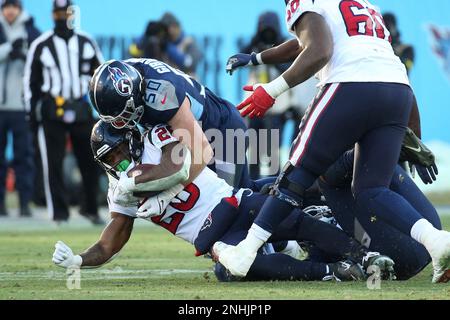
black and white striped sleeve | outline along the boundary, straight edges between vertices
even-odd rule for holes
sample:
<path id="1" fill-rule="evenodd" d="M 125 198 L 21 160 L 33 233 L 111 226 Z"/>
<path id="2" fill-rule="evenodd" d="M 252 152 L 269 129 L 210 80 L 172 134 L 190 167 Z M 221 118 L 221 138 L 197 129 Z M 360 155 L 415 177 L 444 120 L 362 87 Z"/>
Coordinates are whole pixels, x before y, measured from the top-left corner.
<path id="1" fill-rule="evenodd" d="M 34 112 L 36 106 L 42 95 L 41 88 L 43 80 L 43 76 L 42 63 L 40 57 L 42 49 L 43 39 L 40 37 L 33 42 L 28 52 L 25 66 L 24 75 L 24 95 L 26 110 Z"/>

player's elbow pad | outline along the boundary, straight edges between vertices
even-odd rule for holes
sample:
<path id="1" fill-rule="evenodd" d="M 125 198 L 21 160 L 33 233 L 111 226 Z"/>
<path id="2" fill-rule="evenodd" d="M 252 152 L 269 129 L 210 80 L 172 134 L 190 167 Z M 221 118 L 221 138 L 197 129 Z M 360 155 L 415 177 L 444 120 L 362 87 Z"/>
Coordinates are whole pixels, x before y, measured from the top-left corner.
<path id="1" fill-rule="evenodd" d="M 190 150 L 185 146 L 183 150 L 185 156 L 181 165 L 181 168 L 175 173 L 170 176 L 157 180 L 151 181 L 144 183 L 136 185 L 136 190 L 134 190 L 138 192 L 159 191 L 163 191 L 168 189 L 178 184 L 181 184 L 189 180 L 190 174 L 191 162 L 191 154 Z"/>

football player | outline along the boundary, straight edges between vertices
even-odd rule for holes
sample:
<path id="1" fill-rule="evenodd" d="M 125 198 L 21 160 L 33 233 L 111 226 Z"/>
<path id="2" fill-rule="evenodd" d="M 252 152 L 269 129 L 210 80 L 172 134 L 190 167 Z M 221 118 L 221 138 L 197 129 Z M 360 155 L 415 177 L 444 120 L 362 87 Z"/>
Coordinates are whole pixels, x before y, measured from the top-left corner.
<path id="1" fill-rule="evenodd" d="M 163 164 L 162 160 L 169 149 L 178 154 L 179 141 L 171 135 L 169 127 L 162 125 L 155 126 L 140 142 L 139 133 L 136 129 L 116 129 L 104 122 L 100 122 L 94 127 L 91 142 L 95 158 L 108 173 L 111 182 L 108 197 L 109 208 L 112 216 L 112 220 L 96 244 L 80 255 L 74 255 L 71 249 L 62 242 L 57 242 L 53 260 L 55 264 L 62 267 L 98 267 L 109 261 L 120 251 L 130 238 L 134 219 L 141 218 L 149 220 L 195 246 L 198 256 L 210 253 L 213 245 L 218 241 L 228 244 L 236 244 L 244 238 L 248 229 L 258 213 L 267 196 L 247 189 L 236 190 L 221 179 L 209 168 L 205 168 L 192 183 L 186 184 L 189 179 L 185 174 L 179 175 L 177 186 L 167 189 L 165 185 L 158 190 L 161 182 L 150 181 L 146 186 L 144 182 L 139 189 L 133 189 L 134 197 L 128 197 L 128 203 L 117 203 L 115 194 L 118 186 L 118 179 L 124 174 L 133 176 L 137 180 L 148 180 L 149 175 L 160 166 L 165 166 L 166 176 L 175 176 L 184 167 L 176 164 L 174 158 L 167 157 L 164 161 L 171 162 Z M 260 251 L 246 279 L 251 280 L 326 280 L 335 278 L 341 280 L 355 280 L 365 278 L 365 274 L 360 265 L 366 270 L 371 265 L 378 265 L 384 273 L 384 278 L 393 278 L 393 262 L 390 258 L 369 251 L 335 227 L 310 217 L 300 210 L 295 208 L 271 238 L 270 242 L 293 240 L 306 240 L 312 242 L 327 253 L 340 256 L 342 261 L 331 263 L 320 263 L 300 261 L 285 254 L 264 254 Z M 143 192 L 150 191 L 163 191 L 155 196 L 142 200 Z M 263 249 L 268 253 L 273 253 L 273 247 L 269 245 Z M 291 242 L 289 249 L 295 252 L 296 242 Z M 181 158 L 190 158 L 187 153 Z"/>
<path id="2" fill-rule="evenodd" d="M 433 283 L 443 281 L 450 272 L 450 233 L 437 229 L 400 195 L 388 188 L 398 161 L 401 147 L 412 108 L 416 107 L 414 94 L 410 86 L 405 67 L 394 53 L 390 43 L 390 35 L 376 6 L 365 0 L 286 0 L 286 21 L 289 32 L 293 33 L 297 38 L 258 54 L 246 55 L 239 54 L 230 59 L 228 69 L 233 70 L 239 67 L 252 64 L 275 64 L 293 61 L 292 67 L 271 83 L 244 88 L 252 92 L 251 96 L 238 106 L 242 116 L 261 117 L 271 108 L 279 95 L 305 81 L 317 73 L 320 80 L 321 91 L 311 105 L 300 126 L 300 133 L 292 148 L 290 160 L 279 177 L 276 185 L 244 241 L 237 246 L 221 247 L 218 253 L 220 262 L 234 275 L 241 276 L 246 275 L 255 258 L 257 250 L 265 243 L 293 208 L 301 207 L 305 191 L 334 163 L 348 150 L 355 146 L 355 158 L 353 180 L 353 192 L 357 210 L 364 212 L 377 212 L 379 218 L 388 221 L 393 226 L 425 246 L 433 261 L 434 270 Z"/>
<path id="3" fill-rule="evenodd" d="M 327 204 L 332 210 L 335 217 L 342 228 L 361 243 L 373 251 L 379 251 L 388 255 L 396 261 L 396 274 L 398 279 L 406 280 L 416 275 L 430 263 L 431 259 L 426 249 L 409 235 L 398 230 L 375 212 L 356 210 L 351 188 L 354 159 L 354 150 L 346 153 L 341 159 L 328 169 L 327 173 L 321 177 L 320 182 L 321 189 L 326 198 Z M 390 189 L 399 194 L 428 221 L 437 229 L 441 230 L 442 226 L 439 216 L 434 207 L 409 176 L 401 167 L 397 166 L 390 185 Z M 412 131 L 408 129 L 401 153 L 401 159 L 419 168 L 418 172 L 424 183 L 432 183 L 436 178 L 437 168 L 434 155 L 416 136 Z M 448 281 L 447 277 L 443 277 L 442 282 Z M 393 206 L 389 202 L 386 206 Z"/>
<path id="4" fill-rule="evenodd" d="M 214 156 L 215 163 L 209 166 L 230 184 L 237 187 L 253 187 L 253 183 L 249 178 L 245 152 L 245 134 L 247 127 L 234 106 L 229 102 L 217 96 L 207 88 L 189 76 L 160 61 L 151 59 L 132 59 L 124 61 L 110 61 L 104 64 L 97 69 L 90 83 L 89 92 L 92 104 L 99 114 L 101 119 L 111 124 L 116 128 L 133 127 L 139 125 L 148 129 L 160 123 L 167 123 L 172 127 L 176 135 L 180 132 L 184 132 L 184 140 L 191 149 L 192 153 L 192 163 L 191 176 L 194 180 Z M 219 130 L 223 139 L 218 139 L 213 136 L 207 138 L 204 133 L 211 129 Z M 242 137 L 242 144 L 234 143 L 235 137 L 226 134 L 226 130 L 236 130 L 236 135 Z M 210 142 L 215 146 L 214 155 Z M 237 150 L 238 145 L 242 145 L 242 150 Z"/>
<path id="5" fill-rule="evenodd" d="M 314 206 L 307 208 L 305 212 L 342 229 L 371 251 L 383 252 L 395 261 L 395 272 L 397 280 L 408 280 L 418 274 L 432 261 L 426 249 L 419 243 L 389 224 L 389 222 L 378 218 L 377 212 L 361 211 L 356 210 L 351 188 L 354 158 L 354 150 L 350 150 L 327 170 L 326 174 L 319 179 L 321 188 L 319 196 L 324 195 L 326 199 L 325 206 Z M 436 210 L 426 197 L 403 169 L 398 165 L 392 179 L 390 189 L 401 195 L 427 220 L 436 228 L 440 230 L 442 228 L 440 219 Z M 425 183 L 431 183 L 436 179 L 435 175 L 437 168 L 434 155 L 409 128 L 403 144 L 401 155 L 402 161 L 406 161 L 418 168 L 419 175 Z M 336 262 L 337 257 L 324 253 L 318 248 L 305 243 L 309 260 L 317 262 L 330 263 Z M 217 278 L 228 282 L 237 280 L 221 264 L 217 264 L 215 270 Z M 444 277 L 442 282 L 448 280 Z"/>

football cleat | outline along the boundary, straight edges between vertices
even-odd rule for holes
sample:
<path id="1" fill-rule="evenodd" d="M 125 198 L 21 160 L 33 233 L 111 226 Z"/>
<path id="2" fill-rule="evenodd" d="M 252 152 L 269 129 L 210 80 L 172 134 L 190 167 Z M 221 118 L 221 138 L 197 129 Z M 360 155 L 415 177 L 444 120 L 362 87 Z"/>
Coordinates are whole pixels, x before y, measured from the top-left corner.
<path id="1" fill-rule="evenodd" d="M 330 269 L 331 274 L 323 278 L 323 281 L 327 281 L 334 280 L 338 282 L 347 281 L 362 281 L 366 279 L 366 275 L 360 265 L 348 260 L 345 261 L 341 261 L 337 263 L 331 264 L 328 265 Z"/>
<path id="2" fill-rule="evenodd" d="M 396 277 L 394 268 L 395 262 L 389 257 L 381 254 L 377 252 L 368 252 L 363 258 L 362 262 L 362 266 L 367 274 L 370 266 L 377 266 L 380 270 L 380 275 L 382 280 L 396 280 Z"/>
<path id="3" fill-rule="evenodd" d="M 434 273 L 432 283 L 446 283 L 450 281 L 450 233 L 445 231 L 439 231 L 438 237 L 435 239 L 433 239 L 434 244 L 432 248 L 429 252 L 432 258 L 433 264 Z"/>
<path id="4" fill-rule="evenodd" d="M 213 247 L 212 251 L 213 257 L 221 263 L 225 268 L 229 270 L 232 275 L 239 277 L 245 277 L 250 269 L 253 263 L 256 258 L 256 253 L 252 252 L 245 247 L 245 243 L 241 242 L 238 246 L 234 246 L 228 245 L 222 242 L 216 242 Z"/>
<path id="5" fill-rule="evenodd" d="M 233 276 L 229 271 L 229 270 L 224 267 L 221 263 L 216 263 L 215 267 L 214 268 L 214 273 L 216 277 L 219 282 L 238 282 L 242 280 L 242 278 L 240 277 Z"/>

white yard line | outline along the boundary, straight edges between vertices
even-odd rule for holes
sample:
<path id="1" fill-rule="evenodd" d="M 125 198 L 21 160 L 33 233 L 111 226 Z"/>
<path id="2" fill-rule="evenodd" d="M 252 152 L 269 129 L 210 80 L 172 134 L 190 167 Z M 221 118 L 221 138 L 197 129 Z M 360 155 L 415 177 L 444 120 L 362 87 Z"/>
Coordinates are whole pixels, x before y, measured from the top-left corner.
<path id="1" fill-rule="evenodd" d="M 186 274 L 197 274 L 199 275 L 212 272 L 211 270 L 199 270 L 177 269 L 166 269 L 144 270 L 124 270 L 120 268 L 117 268 L 113 270 L 99 270 L 95 271 L 89 270 L 81 270 L 81 276 L 82 280 L 90 281 L 99 280 L 115 280 L 138 279 Z M 43 280 L 52 280 L 59 281 L 67 279 L 66 273 L 52 271 L 48 272 L 36 271 L 26 271 L 24 272 L 0 272 L 0 282 L 9 281 Z"/>

